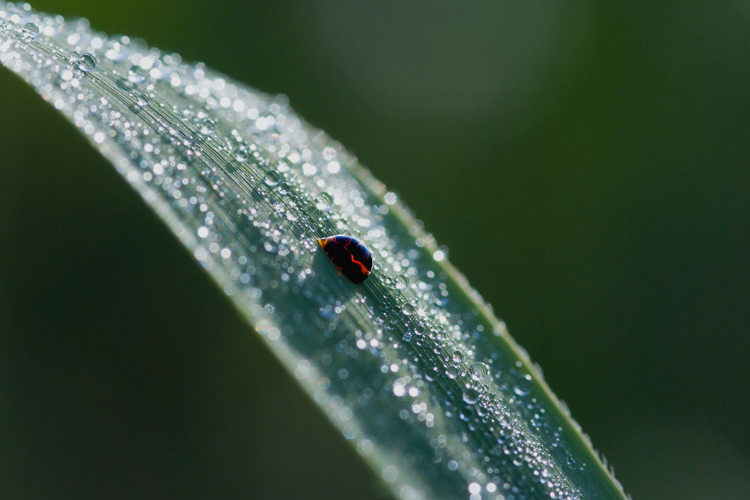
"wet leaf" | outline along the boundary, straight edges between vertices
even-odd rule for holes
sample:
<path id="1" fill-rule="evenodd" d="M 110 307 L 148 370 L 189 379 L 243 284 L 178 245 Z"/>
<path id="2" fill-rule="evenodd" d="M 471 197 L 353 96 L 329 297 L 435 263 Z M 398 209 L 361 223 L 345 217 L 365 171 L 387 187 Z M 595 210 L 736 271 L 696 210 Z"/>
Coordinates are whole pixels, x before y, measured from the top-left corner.
<path id="1" fill-rule="evenodd" d="M 562 404 L 557 401 L 537 370 L 481 297 L 448 262 L 447 249 L 439 247 L 394 193 L 389 192 L 340 145 L 296 116 L 284 96 L 268 96 L 198 64 L 185 64 L 177 54 L 163 52 L 125 36 L 109 37 L 91 30 L 86 20 L 68 21 L 32 11 L 29 6 L 0 3 L 0 63 L 24 79 L 75 125 L 165 222 L 337 428 L 397 498 L 583 499 L 624 498 L 623 492 Z M 372 272 L 362 284 L 355 284 L 341 273 L 319 245 L 319 239 L 342 234 L 356 238 L 372 252 Z"/>

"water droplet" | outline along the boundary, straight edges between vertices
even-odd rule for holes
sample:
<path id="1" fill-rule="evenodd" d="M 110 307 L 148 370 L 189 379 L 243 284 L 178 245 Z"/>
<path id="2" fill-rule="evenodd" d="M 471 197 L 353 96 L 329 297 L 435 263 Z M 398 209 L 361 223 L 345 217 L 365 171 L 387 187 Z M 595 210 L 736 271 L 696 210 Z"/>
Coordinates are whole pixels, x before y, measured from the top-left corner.
<path id="1" fill-rule="evenodd" d="M 519 396 L 524 396 L 528 395 L 531 391 L 532 385 L 532 380 L 530 375 L 523 375 L 518 378 L 517 383 L 513 388 L 513 391 Z"/>
<path id="2" fill-rule="evenodd" d="M 489 373 L 488 367 L 484 363 L 478 362 L 472 364 L 469 369 L 469 372 L 474 380 L 479 381 L 483 380 L 485 376 Z"/>
<path id="3" fill-rule="evenodd" d="M 287 219 L 291 221 L 295 221 L 299 220 L 300 216 L 300 213 L 298 209 L 294 207 L 290 207 L 288 211 L 287 212 Z"/>
<path id="4" fill-rule="evenodd" d="M 474 417 L 475 413 L 472 407 L 465 407 L 461 409 L 461 411 L 458 417 L 462 420 L 468 422 Z M 466 399 L 466 395 L 464 393 L 464 400 Z M 470 403 L 468 404 L 472 404 L 474 403 Z"/>
<path id="5" fill-rule="evenodd" d="M 279 182 L 278 190 L 280 194 L 286 194 L 290 193 L 292 190 L 290 183 L 282 182 L 280 184 Z"/>
<path id="6" fill-rule="evenodd" d="M 402 312 L 406 315 L 411 315 L 415 312 L 415 308 L 412 304 L 408 303 L 402 307 Z"/>
<path id="7" fill-rule="evenodd" d="M 459 363 L 463 361 L 464 358 L 462 353 L 459 351 L 455 351 L 452 356 L 452 358 L 455 363 Z"/>
<path id="8" fill-rule="evenodd" d="M 136 103 L 139 108 L 143 108 L 147 107 L 150 101 L 150 98 L 145 94 L 139 94 L 136 99 Z"/>
<path id="9" fill-rule="evenodd" d="M 330 210 L 333 203 L 333 198 L 328 192 L 324 192 L 317 196 L 315 203 L 316 208 L 320 211 L 325 212 Z"/>
<path id="10" fill-rule="evenodd" d="M 403 274 L 399 274 L 396 278 L 396 288 L 400 290 L 403 290 L 407 288 L 409 283 L 409 278 L 407 275 Z"/>
<path id="11" fill-rule="evenodd" d="M 410 342 L 412 338 L 412 334 L 409 332 L 405 332 L 403 336 L 403 341 L 406 342 Z"/>
<path id="12" fill-rule="evenodd" d="M 79 60 L 81 56 L 79 52 L 75 51 L 73 51 L 68 55 L 67 60 L 68 64 L 72 67 L 76 67 Z"/>
<path id="13" fill-rule="evenodd" d="M 209 136 L 214 132 L 216 125 L 215 121 L 210 118 L 204 118 L 200 123 L 200 133 L 205 136 Z"/>
<path id="14" fill-rule="evenodd" d="M 264 182 L 269 186 L 274 186 L 278 185 L 281 180 L 281 174 L 277 170 L 273 169 L 268 171 L 265 175 Z"/>
<path id="15" fill-rule="evenodd" d="M 249 156 L 247 150 L 245 146 L 240 146 L 235 152 L 236 159 L 241 162 L 245 162 L 247 161 Z"/>
<path id="16" fill-rule="evenodd" d="M 25 24 L 22 30 L 22 36 L 25 41 L 32 41 L 40 34 L 40 29 L 34 22 L 30 22 Z"/>
<path id="17" fill-rule="evenodd" d="M 141 66 L 137 65 L 132 65 L 129 69 L 128 73 L 128 77 L 129 81 L 137 85 L 143 83 L 146 79 L 146 72 Z"/>
<path id="18" fill-rule="evenodd" d="M 474 404 L 478 401 L 479 397 L 479 392 L 475 388 L 471 387 L 465 390 L 463 394 L 463 401 L 468 404 Z"/>
<path id="19" fill-rule="evenodd" d="M 78 69 L 84 72 L 88 72 L 92 71 L 96 68 L 97 64 L 97 60 L 95 56 L 89 53 L 85 53 L 78 59 L 77 64 Z"/>

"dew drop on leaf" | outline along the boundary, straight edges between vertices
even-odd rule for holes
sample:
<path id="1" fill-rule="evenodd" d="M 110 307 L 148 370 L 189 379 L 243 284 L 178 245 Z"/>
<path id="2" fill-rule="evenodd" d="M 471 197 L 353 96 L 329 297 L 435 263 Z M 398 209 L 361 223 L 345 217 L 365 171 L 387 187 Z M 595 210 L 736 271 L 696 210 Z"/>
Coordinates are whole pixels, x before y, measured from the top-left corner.
<path id="1" fill-rule="evenodd" d="M 136 99 L 136 103 L 139 108 L 143 108 L 147 107 L 150 101 L 150 98 L 145 94 L 139 94 Z"/>
<path id="2" fill-rule="evenodd" d="M 396 287 L 397 289 L 402 290 L 406 289 L 409 283 L 409 278 L 407 275 L 403 274 L 399 274 L 396 278 Z"/>
<path id="3" fill-rule="evenodd" d="M 479 393 L 474 387 L 469 387 L 464 391 L 463 396 L 463 400 L 465 403 L 473 405 L 478 401 L 479 397 Z"/>
<path id="4" fill-rule="evenodd" d="M 137 65 L 132 65 L 128 71 L 128 77 L 129 81 L 137 85 L 143 83 L 146 79 L 146 72 L 141 66 Z"/>
<path id="5" fill-rule="evenodd" d="M 211 118 L 204 118 L 200 123 L 200 133 L 205 136 L 209 136 L 213 134 L 214 130 L 215 130 L 216 124 Z"/>
<path id="6" fill-rule="evenodd" d="M 328 192 L 324 192 L 317 196 L 315 204 L 316 208 L 321 211 L 329 211 L 333 203 L 333 198 Z"/>
<path id="7" fill-rule="evenodd" d="M 72 51 L 69 55 L 68 54 L 67 61 L 71 68 L 76 68 L 81 57 L 80 53 L 76 51 Z"/>
<path id="8" fill-rule="evenodd" d="M 299 220 L 300 216 L 300 213 L 298 209 L 294 207 L 291 207 L 287 212 L 287 219 L 291 221 L 295 221 Z"/>
<path id="9" fill-rule="evenodd" d="M 278 185 L 281 179 L 281 174 L 277 170 L 273 169 L 266 172 L 264 179 L 265 184 L 269 186 L 274 186 Z"/>
<path id="10" fill-rule="evenodd" d="M 483 380 L 486 375 L 488 374 L 489 370 L 485 364 L 480 362 L 472 364 L 469 369 L 471 376 L 474 380 L 479 381 Z"/>
<path id="11" fill-rule="evenodd" d="M 98 62 L 95 56 L 89 53 L 84 53 L 77 62 L 78 69 L 86 73 L 92 71 L 96 68 Z"/>
<path id="12" fill-rule="evenodd" d="M 247 148 L 243 146 L 240 146 L 235 152 L 235 156 L 237 160 L 238 161 L 242 162 L 246 162 L 247 161 L 249 156 L 248 153 Z"/>
<path id="13" fill-rule="evenodd" d="M 474 409 L 470 406 L 468 407 L 464 407 L 459 414 L 459 418 L 464 421 L 469 422 L 475 415 Z M 475 404 L 473 403 L 469 403 L 466 399 L 466 394 L 464 394 L 464 401 L 468 404 Z M 473 401 L 476 402 L 476 399 Z"/>
<path id="14" fill-rule="evenodd" d="M 30 22 L 25 24 L 22 30 L 22 35 L 24 40 L 29 41 L 36 39 L 40 32 L 40 28 L 34 22 Z"/>
<path id="15" fill-rule="evenodd" d="M 519 396 L 525 396 L 530 394 L 532 385 L 531 375 L 522 375 L 518 377 L 516 384 L 513 388 L 513 391 Z"/>

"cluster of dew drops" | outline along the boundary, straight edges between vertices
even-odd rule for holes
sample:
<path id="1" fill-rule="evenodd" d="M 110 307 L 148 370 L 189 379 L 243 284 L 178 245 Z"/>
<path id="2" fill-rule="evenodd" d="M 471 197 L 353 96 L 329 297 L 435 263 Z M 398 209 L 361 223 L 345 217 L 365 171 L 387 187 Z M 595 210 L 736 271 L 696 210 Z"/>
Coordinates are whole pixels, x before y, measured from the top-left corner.
<path id="1" fill-rule="evenodd" d="M 521 362 L 507 359 L 486 338 L 488 324 L 477 311 L 462 314 L 448 299 L 457 287 L 438 263 L 447 258 L 447 249 L 438 246 L 396 197 L 364 173 L 359 179 L 347 172 L 354 160 L 336 144 L 320 143 L 320 134 L 293 115 L 284 97 L 268 98 L 212 74 L 202 65 L 186 66 L 177 54 L 163 54 L 127 37 L 106 37 L 90 32 L 84 20 L 68 26 L 61 17 L 46 17 L 24 22 L 32 14 L 28 5 L 0 4 L 0 62 L 30 79 L 33 85 L 97 144 L 116 143 L 136 168 L 115 165 L 146 198 L 155 188 L 174 212 L 181 214 L 188 236 L 181 237 L 203 265 L 222 276 L 226 294 L 246 298 L 259 332 L 271 341 L 283 341 L 294 332 L 293 320 L 281 326 L 279 297 L 290 294 L 313 295 L 305 284 L 314 274 L 308 257 L 316 251 L 316 238 L 338 231 L 356 234 L 372 249 L 376 272 L 369 289 L 374 295 L 381 289 L 395 290 L 395 305 L 381 304 L 379 315 L 364 307 L 378 328 L 375 334 L 355 330 L 337 352 L 371 352 L 381 360 L 382 387 L 393 397 L 409 401 L 399 413 L 400 419 L 422 425 L 435 462 L 462 475 L 468 485 L 465 492 L 470 499 L 523 500 L 542 490 L 552 499 L 579 499 L 581 491 L 567 483 L 557 464 L 580 468 L 561 438 L 562 432 L 534 396 L 534 383 Z M 325 377 L 333 353 L 326 351 L 320 357 L 303 357 L 294 372 L 302 381 L 318 366 L 320 390 L 326 391 L 334 380 L 352 377 L 344 367 Z M 331 337 L 335 321 L 348 306 L 338 301 L 320 306 L 320 325 Z M 20 53 L 41 34 L 64 43 L 40 45 L 35 67 Z M 398 236 L 386 223 L 391 211 L 411 225 Z M 438 428 L 445 417 L 461 430 L 455 444 Z M 351 431 L 361 453 L 368 454 L 373 446 L 372 437 Z M 233 238 L 244 224 L 264 243 Z M 384 468 L 385 482 L 398 482 L 399 463 Z M 84 79 L 100 72 L 98 94 L 86 87 Z M 335 405 L 339 415 L 351 415 L 353 403 Z M 426 388 L 439 387 L 448 397 L 425 399 L 422 394 L 439 394 Z M 404 485 L 400 497 L 418 499 L 418 492 Z M 131 113 L 114 104 L 117 95 Z M 174 95 L 173 104 L 164 103 L 163 95 Z M 387 346 L 401 357 L 386 356 Z M 105 72 L 98 59 L 107 60 Z"/>

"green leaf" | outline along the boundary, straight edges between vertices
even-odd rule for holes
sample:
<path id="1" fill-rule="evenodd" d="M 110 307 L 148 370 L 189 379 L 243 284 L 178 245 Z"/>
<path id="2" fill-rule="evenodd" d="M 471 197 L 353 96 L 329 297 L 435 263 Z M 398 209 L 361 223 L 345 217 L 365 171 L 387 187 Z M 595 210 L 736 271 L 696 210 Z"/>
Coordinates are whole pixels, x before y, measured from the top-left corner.
<path id="1" fill-rule="evenodd" d="M 396 498 L 590 499 L 625 498 L 620 485 L 608 471 L 562 403 L 557 400 L 534 365 L 479 295 L 449 263 L 446 254 L 395 194 L 386 189 L 340 145 L 296 116 L 284 96 L 268 96 L 198 64 L 184 64 L 178 54 L 162 52 L 125 36 L 111 37 L 92 31 L 85 20 L 66 22 L 60 17 L 36 13 L 27 6 L 0 3 L 0 62 L 25 80 L 76 126 L 166 223 L 285 366 Z M 337 233 L 357 237 L 373 252 L 374 269 L 364 284 L 353 284 L 338 272 L 317 241 Z"/>

